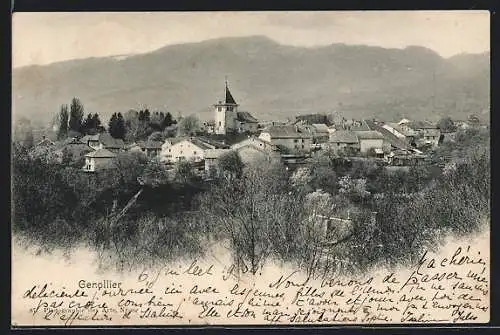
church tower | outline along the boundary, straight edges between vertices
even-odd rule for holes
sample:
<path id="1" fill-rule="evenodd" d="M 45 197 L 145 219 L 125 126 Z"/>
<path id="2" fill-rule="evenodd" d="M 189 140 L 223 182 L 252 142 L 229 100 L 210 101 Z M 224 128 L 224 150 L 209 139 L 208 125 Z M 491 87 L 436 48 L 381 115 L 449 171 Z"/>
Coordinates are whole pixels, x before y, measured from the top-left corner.
<path id="1" fill-rule="evenodd" d="M 224 135 L 229 131 L 233 130 L 235 126 L 234 124 L 236 118 L 238 105 L 235 101 L 228 87 L 227 81 L 226 79 L 225 86 L 225 97 L 224 101 L 220 101 L 216 104 L 214 104 L 215 122 L 215 133 Z"/>

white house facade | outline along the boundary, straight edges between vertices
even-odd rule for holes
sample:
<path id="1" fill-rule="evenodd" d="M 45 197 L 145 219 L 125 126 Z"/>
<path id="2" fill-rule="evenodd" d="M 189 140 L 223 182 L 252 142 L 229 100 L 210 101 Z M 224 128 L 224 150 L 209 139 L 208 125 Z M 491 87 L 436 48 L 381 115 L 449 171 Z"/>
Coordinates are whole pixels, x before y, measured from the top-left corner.
<path id="1" fill-rule="evenodd" d="M 205 151 L 209 149 L 214 149 L 214 147 L 204 142 L 197 139 L 192 138 L 190 139 L 184 139 L 174 144 L 169 145 L 165 143 L 162 145 L 162 149 L 160 158 L 163 162 L 172 164 L 181 161 L 187 161 L 196 163 L 201 162 L 205 159 Z"/>
<path id="2" fill-rule="evenodd" d="M 109 167 L 109 165 L 116 156 L 116 154 L 106 149 L 99 149 L 89 153 L 85 155 L 85 164 L 83 170 L 87 172 L 95 172 L 100 169 Z"/>

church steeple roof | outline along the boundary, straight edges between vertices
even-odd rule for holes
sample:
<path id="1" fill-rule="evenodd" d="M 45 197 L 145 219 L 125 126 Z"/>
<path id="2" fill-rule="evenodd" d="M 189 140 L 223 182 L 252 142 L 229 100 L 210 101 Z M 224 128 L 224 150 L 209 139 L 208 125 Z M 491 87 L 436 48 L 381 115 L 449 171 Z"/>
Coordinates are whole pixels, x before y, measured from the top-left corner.
<path id="1" fill-rule="evenodd" d="M 226 79 L 225 86 L 225 104 L 232 104 L 236 105 L 237 104 L 232 95 L 228 87 L 227 81 Z"/>

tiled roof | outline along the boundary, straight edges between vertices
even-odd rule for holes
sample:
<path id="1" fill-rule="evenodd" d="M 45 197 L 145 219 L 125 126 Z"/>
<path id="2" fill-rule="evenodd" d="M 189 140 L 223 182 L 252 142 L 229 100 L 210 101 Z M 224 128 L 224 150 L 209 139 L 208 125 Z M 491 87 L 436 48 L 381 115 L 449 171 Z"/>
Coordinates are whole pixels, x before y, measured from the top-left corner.
<path id="1" fill-rule="evenodd" d="M 209 149 L 205 151 L 205 158 L 208 159 L 215 159 L 219 158 L 222 155 L 229 152 L 231 150 L 227 149 Z"/>
<path id="2" fill-rule="evenodd" d="M 98 150 L 91 152 L 85 155 L 85 157 L 96 158 L 112 158 L 116 157 L 116 154 L 106 149 L 98 149 Z"/>
<path id="3" fill-rule="evenodd" d="M 123 148 L 125 145 L 123 140 L 114 138 L 110 135 L 107 133 L 102 133 L 99 138 L 100 142 L 106 147 L 115 148 Z"/>
<path id="4" fill-rule="evenodd" d="M 405 135 L 405 132 L 401 127 L 399 123 L 398 123 L 389 122 L 385 124 L 390 127 L 400 133 L 404 135 Z"/>
<path id="5" fill-rule="evenodd" d="M 276 146 L 255 136 L 253 136 L 232 145 L 230 149 L 236 150 L 240 150 L 238 149 L 249 147 L 249 146 L 254 147 L 260 150 L 269 151 L 277 151 L 278 149 Z"/>
<path id="6" fill-rule="evenodd" d="M 437 126 L 428 121 L 413 121 L 408 123 L 408 126 L 413 129 L 417 130 L 418 129 L 433 129 L 437 128 Z"/>
<path id="7" fill-rule="evenodd" d="M 163 142 L 159 141 L 141 141 L 136 144 L 142 149 L 161 149 Z"/>
<path id="8" fill-rule="evenodd" d="M 270 126 L 262 131 L 270 134 L 271 138 L 311 138 L 312 134 L 311 133 L 304 130 L 300 132 L 301 131 L 297 131 L 297 128 L 293 125 L 277 125 L 273 126 Z"/>
<path id="9" fill-rule="evenodd" d="M 226 149 L 230 148 L 230 146 L 224 143 L 207 138 L 203 137 L 198 137 L 194 138 L 197 139 L 202 142 L 207 144 L 215 148 L 216 149 Z"/>
<path id="10" fill-rule="evenodd" d="M 325 124 L 312 124 L 312 126 L 315 130 L 316 132 L 320 133 L 324 133 L 328 134 L 329 133 L 329 129 L 327 125 Z"/>
<path id="11" fill-rule="evenodd" d="M 313 124 L 324 123 L 328 122 L 328 119 L 326 115 L 317 113 L 315 114 L 308 114 L 300 115 L 296 116 L 296 121 L 294 122 L 304 121 L 308 123 L 309 124 Z"/>
<path id="12" fill-rule="evenodd" d="M 367 131 L 357 131 L 356 134 L 359 140 L 378 139 L 384 139 L 384 137 L 380 132 L 373 130 L 369 130 Z"/>
<path id="13" fill-rule="evenodd" d="M 351 127 L 350 130 L 355 131 L 369 131 L 371 130 L 366 120 L 362 120 L 361 122 L 360 120 L 358 124 L 354 123 Z"/>
<path id="14" fill-rule="evenodd" d="M 94 135 L 86 135 L 79 140 L 83 142 L 85 143 L 88 143 L 88 141 L 99 141 L 100 135 L 101 134 L 96 134 Z"/>
<path id="15" fill-rule="evenodd" d="M 399 138 L 388 130 L 379 125 L 377 125 L 373 123 L 368 122 L 368 123 L 372 128 L 380 133 L 386 141 L 390 143 L 390 145 L 396 148 L 408 150 L 412 149 L 411 148 L 411 146 L 405 141 Z"/>
<path id="16" fill-rule="evenodd" d="M 359 143 L 358 138 L 354 132 L 350 131 L 342 130 L 338 130 L 331 134 L 330 138 L 330 142 L 337 143 Z"/>
<path id="17" fill-rule="evenodd" d="M 249 112 L 241 111 L 239 112 L 237 112 L 237 120 L 241 122 L 254 123 L 258 123 L 258 120 L 252 116 Z"/>
<path id="18" fill-rule="evenodd" d="M 101 133 L 99 134 L 91 135 L 87 135 L 83 137 L 80 141 L 84 143 L 88 143 L 88 141 L 98 141 L 104 145 L 105 147 L 116 148 L 123 148 L 125 145 L 122 139 L 116 139 L 107 133 Z"/>
<path id="19" fill-rule="evenodd" d="M 74 144 L 66 145 L 59 149 L 58 152 L 67 152 L 71 153 L 72 156 L 81 156 L 82 154 L 86 154 L 94 151 L 96 150 L 92 148 L 86 144 L 82 143 L 78 144 Z"/>
<path id="20" fill-rule="evenodd" d="M 195 145 L 199 147 L 204 150 L 212 149 L 216 149 L 214 148 L 216 147 L 208 143 L 197 138 L 189 138 L 191 139 L 186 139 Z"/>

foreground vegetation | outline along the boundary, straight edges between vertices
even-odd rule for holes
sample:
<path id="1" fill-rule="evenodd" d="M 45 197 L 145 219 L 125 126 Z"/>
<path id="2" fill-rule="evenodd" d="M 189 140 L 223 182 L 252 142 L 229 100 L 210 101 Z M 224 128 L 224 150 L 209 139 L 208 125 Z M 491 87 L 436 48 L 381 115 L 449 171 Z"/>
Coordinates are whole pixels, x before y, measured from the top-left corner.
<path id="1" fill-rule="evenodd" d="M 55 247 L 69 250 L 82 243 L 98 252 L 105 264 L 123 269 L 134 267 L 147 261 L 165 261 L 204 255 L 211 243 L 229 243 L 231 253 L 241 269 L 256 271 L 267 261 L 282 261 L 301 267 L 311 275 L 331 271 L 363 271 L 372 266 L 381 264 L 391 266 L 415 261 L 424 246 L 436 246 L 443 236 L 469 234 L 489 224 L 490 200 L 490 169 L 489 134 L 485 131 L 474 129 L 458 134 L 456 142 L 443 144 L 433 155 L 434 165 L 413 167 L 408 170 L 390 171 L 370 160 L 353 161 L 324 152 L 315 156 L 310 166 L 289 172 L 280 164 L 258 163 L 244 166 L 236 154 L 229 154 L 220 161 L 220 174 L 210 182 L 202 181 L 188 163 L 179 164 L 170 176 L 159 163 L 146 160 L 140 153 L 121 153 L 114 163 L 114 168 L 95 174 L 85 174 L 76 166 L 56 163 L 45 156 L 33 156 L 27 147 L 15 145 L 13 151 L 13 233 L 27 242 L 42 245 L 48 251 Z M 353 219 L 352 223 L 337 227 L 334 236 L 325 240 L 322 223 L 315 219 L 316 215 Z M 116 222 L 111 214 L 121 209 L 142 188 L 138 201 Z M 146 180 L 146 186 L 141 186 L 137 181 L 138 176 Z"/>

